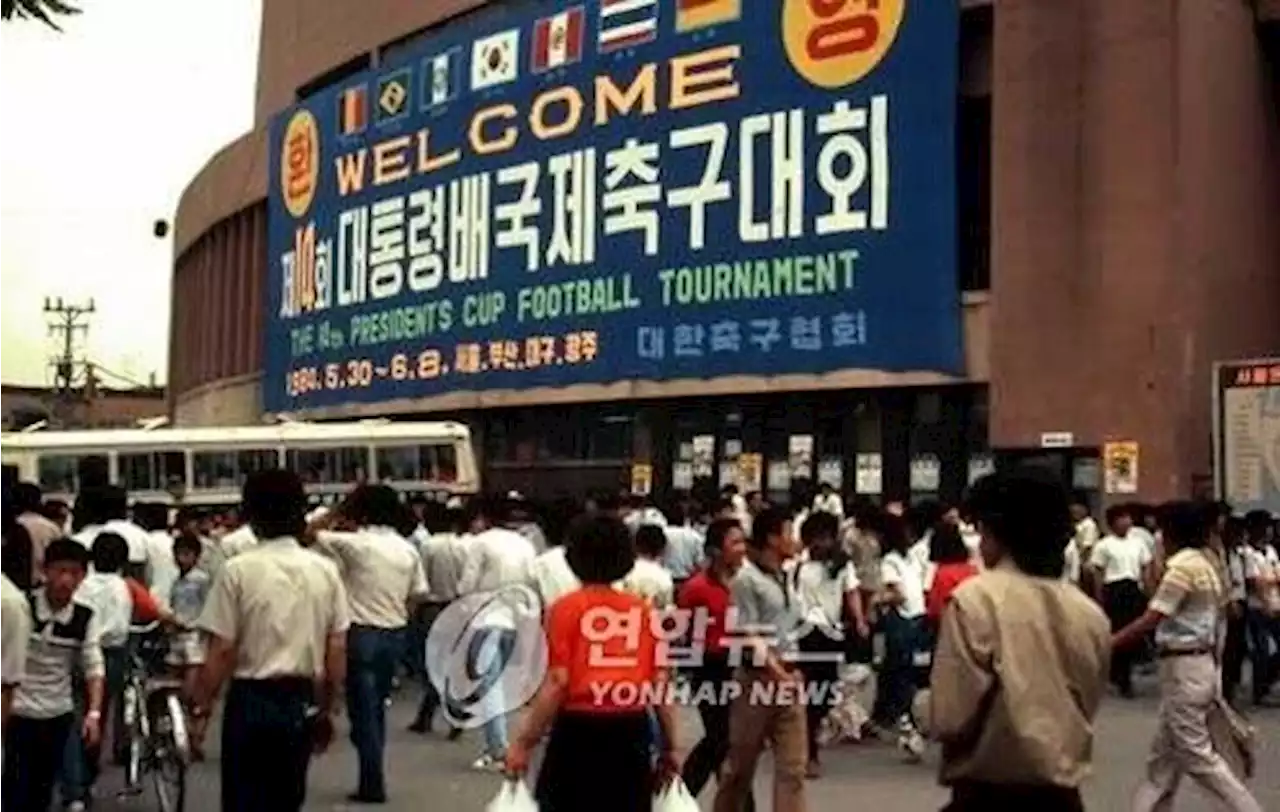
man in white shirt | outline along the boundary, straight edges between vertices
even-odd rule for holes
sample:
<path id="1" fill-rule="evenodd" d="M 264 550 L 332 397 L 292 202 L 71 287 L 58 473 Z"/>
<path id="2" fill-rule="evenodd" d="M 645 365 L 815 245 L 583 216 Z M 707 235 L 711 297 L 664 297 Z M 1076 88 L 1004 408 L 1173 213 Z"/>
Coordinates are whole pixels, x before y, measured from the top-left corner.
<path id="1" fill-rule="evenodd" d="M 560 598 L 581 588 L 581 583 L 567 562 L 566 547 L 563 543 L 553 547 L 536 558 L 530 568 L 530 583 L 537 594 L 544 612 Z"/>
<path id="2" fill-rule="evenodd" d="M 1077 586 L 1081 586 L 1082 565 L 1081 556 L 1077 540 L 1073 536 L 1064 547 L 1064 566 L 1062 579 Z"/>
<path id="3" fill-rule="evenodd" d="M 460 596 L 499 591 L 511 587 L 527 588 L 532 576 L 533 565 L 537 556 L 533 544 L 525 537 L 496 523 L 498 510 L 485 498 L 476 498 L 468 505 L 466 511 L 466 524 L 471 536 L 466 542 L 464 560 L 458 590 Z M 500 771 L 503 767 L 508 741 L 508 731 L 505 711 L 503 707 L 484 723 L 486 750 L 472 765 L 473 769 L 484 771 Z M 507 610 L 495 609 L 477 620 L 477 636 L 488 635 L 499 652 L 509 652 L 514 646 L 515 620 Z M 500 679 L 501 671 L 507 665 L 505 656 L 493 656 L 487 661 L 492 673 L 477 675 L 477 679 Z M 490 691 L 488 696 L 497 698 L 498 691 Z M 490 647 L 478 644 L 480 649 Z"/>
<path id="4" fill-rule="evenodd" d="M 662 562 L 664 568 L 670 572 L 675 583 L 677 595 L 681 585 L 699 571 L 704 559 L 705 534 L 694 526 L 687 517 L 677 523 L 669 523 L 664 527 L 667 543 Z"/>
<path id="5" fill-rule="evenodd" d="M 1250 642 L 1252 669 L 1252 691 L 1254 704 L 1269 704 L 1268 694 L 1280 675 L 1280 556 L 1276 549 L 1270 514 L 1260 510 L 1251 512 L 1245 516 L 1245 530 L 1248 542 L 1243 561 L 1247 594 L 1246 621 Z"/>
<path id="6" fill-rule="evenodd" d="M 664 609 L 674 605 L 674 582 L 671 575 L 660 562 L 667 543 L 666 534 L 661 526 L 645 524 L 638 528 L 634 540 L 636 559 L 630 573 L 615 585 L 619 589 L 639 597 L 655 609 Z"/>
<path id="7" fill-rule="evenodd" d="M 1135 529 L 1128 506 L 1115 505 L 1107 509 L 1106 520 L 1110 533 L 1095 544 L 1088 558 L 1096 597 L 1109 616 L 1114 631 L 1119 631 L 1141 616 L 1146 612 L 1148 587 L 1154 558 L 1152 546 L 1144 536 Z M 1114 651 L 1110 666 L 1110 679 L 1123 697 L 1133 696 L 1132 671 L 1140 650 L 1134 647 Z"/>
<path id="8" fill-rule="evenodd" d="M 44 562 L 44 585 L 29 596 L 31 630 L 22 681 L 13 692 L 13 705 L 5 736 L 1 808 L 8 810 L 46 810 L 50 806 L 57 775 L 69 742 L 75 740 L 71 730 L 77 713 L 72 674 L 78 670 L 84 675 L 85 705 L 80 735 L 86 745 L 95 746 L 100 742 L 104 668 L 100 643 L 102 631 L 93 610 L 72 600 L 86 573 L 89 555 L 83 546 L 61 538 L 46 547 Z"/>
<path id="9" fill-rule="evenodd" d="M 149 542 L 146 531 L 128 518 L 128 495 L 125 489 L 112 485 L 100 485 L 84 489 L 78 496 L 75 507 L 76 523 L 81 525 L 81 530 L 72 537 L 91 550 L 98 533 L 105 531 L 116 533 L 125 541 L 128 548 L 128 561 L 123 574 L 141 579 L 145 577 Z"/>
<path id="10" fill-rule="evenodd" d="M 173 552 L 174 538 L 168 530 L 168 507 L 160 503 L 141 503 L 134 506 L 134 520 L 147 532 L 147 561 L 144 581 L 159 605 L 168 610 L 172 588 L 179 576 L 179 571 Z"/>
<path id="11" fill-rule="evenodd" d="M 1243 666 L 1248 647 L 1247 604 L 1248 593 L 1245 572 L 1250 549 L 1235 529 L 1224 526 L 1220 532 L 1224 541 L 1227 576 L 1228 602 L 1226 609 L 1226 630 L 1222 656 L 1222 684 L 1224 698 L 1233 703 L 1243 675 Z"/>
<path id="12" fill-rule="evenodd" d="M 31 584 L 38 583 L 42 576 L 43 552 L 46 546 L 55 539 L 63 536 L 62 529 L 42 513 L 42 494 L 38 485 L 23 482 L 16 485 L 13 491 L 14 509 L 17 514 L 17 522 L 26 529 L 31 540 Z"/>
<path id="13" fill-rule="evenodd" d="M 730 484 L 723 488 L 721 494 L 722 500 L 728 500 L 727 510 L 721 506 L 720 513 L 730 518 L 736 519 L 743 528 L 745 533 L 750 537 L 752 530 L 752 519 L 757 511 L 753 511 L 747 500 L 742 497 L 735 485 Z M 759 493 L 753 493 L 753 496 L 759 498 Z M 759 503 L 763 506 L 762 498 Z"/>
<path id="14" fill-rule="evenodd" d="M 223 563 L 257 546 L 258 540 L 252 528 L 248 523 L 244 523 L 235 529 L 225 533 L 216 541 Z"/>
<path id="15" fill-rule="evenodd" d="M 1100 534 L 1097 522 L 1092 518 L 1088 504 L 1082 499 L 1076 499 L 1072 504 L 1070 509 L 1074 528 L 1074 537 L 1077 542 L 1077 546 L 1082 554 L 1087 557 L 1094 545 L 1099 540 Z"/>
<path id="16" fill-rule="evenodd" d="M 465 538 L 462 533 L 462 513 L 459 508 L 447 509 L 439 524 L 428 515 L 423 518 L 429 525 L 423 529 L 425 536 L 419 546 L 429 592 L 420 610 L 421 640 L 417 641 L 417 650 L 414 655 L 420 659 L 425 657 L 426 638 L 440 613 L 458 597 L 458 587 L 467 551 Z M 416 717 L 409 727 L 410 732 L 421 733 L 430 732 L 434 715 L 441 703 L 441 697 L 436 685 L 424 669 L 424 689 Z M 459 737 L 463 731 L 459 728 L 451 728 L 449 732 L 450 741 Z"/>
<path id="17" fill-rule="evenodd" d="M 338 507 L 309 524 L 308 535 L 315 540 L 316 549 L 338 562 L 348 600 L 350 624 L 347 643 L 347 705 L 352 741 L 358 753 L 359 784 L 349 800 L 359 803 L 385 803 L 387 798 L 383 765 L 386 740 L 386 705 L 414 603 L 425 598 L 428 590 L 421 559 L 395 528 L 402 514 L 398 493 L 386 485 L 361 485 Z M 330 529 L 346 518 L 358 529 L 349 533 Z"/>
<path id="18" fill-rule="evenodd" d="M 16 585 L 6 576 L 0 575 L 0 680 L 3 686 L 0 702 L 0 726 L 7 727 L 15 689 L 21 684 L 25 668 L 31 629 L 30 608 L 26 597 Z"/>
<path id="19" fill-rule="evenodd" d="M 536 553 L 540 554 L 548 548 L 547 540 L 541 526 L 540 526 L 528 501 L 517 491 L 512 491 L 508 494 L 505 526 L 527 538 L 533 546 Z"/>
<path id="20" fill-rule="evenodd" d="M 328 557 L 300 546 L 295 535 L 303 528 L 307 502 L 301 479 L 293 472 L 270 470 L 251 473 L 241 490 L 245 516 L 262 543 L 228 562 L 213 582 L 195 625 L 206 634 L 208 652 L 190 701 L 192 717 L 201 721 L 228 679 L 221 724 L 221 808 L 228 810 L 275 810 L 298 812 L 305 805 L 308 770 L 314 753 L 325 750 L 333 738 L 332 714 L 345 678 L 349 606 L 338 568 Z M 194 744 L 199 745 L 201 726 L 192 728 Z"/>
<path id="21" fill-rule="evenodd" d="M 813 512 L 824 512 L 829 513 L 839 519 L 844 519 L 844 505 L 840 495 L 831 484 L 825 482 L 820 485 L 819 492 L 813 499 L 812 508 Z"/>
<path id="22" fill-rule="evenodd" d="M 104 686 L 101 710 L 111 731 L 116 763 L 122 763 L 126 755 L 123 710 L 121 703 L 128 653 L 127 647 L 134 608 L 131 594 L 121 573 L 127 564 L 128 546 L 118 534 L 103 529 L 94 541 L 90 552 L 92 567 L 75 592 L 74 601 L 92 609 L 100 631 L 100 643 L 104 666 Z M 77 769 L 64 769 L 62 793 L 64 801 L 71 803 L 77 801 L 87 805 L 101 768 L 101 753 L 98 745 L 80 747 L 77 741 L 68 747 L 67 760 L 75 760 Z"/>
<path id="23" fill-rule="evenodd" d="M 624 523 L 633 536 L 643 525 L 655 525 L 664 528 L 667 524 L 667 518 L 650 500 L 640 497 L 635 497 L 632 505 L 623 518 Z"/>

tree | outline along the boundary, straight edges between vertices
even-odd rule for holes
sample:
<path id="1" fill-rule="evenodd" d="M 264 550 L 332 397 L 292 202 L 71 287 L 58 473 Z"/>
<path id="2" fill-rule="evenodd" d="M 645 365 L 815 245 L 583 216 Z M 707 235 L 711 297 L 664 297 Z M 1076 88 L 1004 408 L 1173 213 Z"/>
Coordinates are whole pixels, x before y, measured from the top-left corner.
<path id="1" fill-rule="evenodd" d="M 59 0 L 1 0 L 0 5 L 0 18 L 6 21 L 17 19 L 23 20 L 30 19 L 35 19 L 58 31 L 62 30 L 54 18 L 72 16 L 81 13 L 81 9 Z"/>

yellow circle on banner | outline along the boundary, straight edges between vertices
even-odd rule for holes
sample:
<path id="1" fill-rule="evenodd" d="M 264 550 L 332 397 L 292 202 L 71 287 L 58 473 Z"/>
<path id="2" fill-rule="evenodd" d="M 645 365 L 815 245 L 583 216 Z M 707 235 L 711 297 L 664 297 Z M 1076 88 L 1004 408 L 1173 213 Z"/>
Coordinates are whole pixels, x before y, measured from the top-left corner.
<path id="1" fill-rule="evenodd" d="M 814 85 L 831 89 L 848 86 L 870 74 L 885 57 L 893 45 L 904 17 L 907 0 L 785 0 L 782 21 L 783 40 L 788 58 L 797 73 Z M 928 3 L 949 0 L 923 0 Z"/>
<path id="2" fill-rule="evenodd" d="M 293 217 L 300 218 L 306 214 L 315 198 L 319 176 L 320 151 L 319 130 L 315 116 L 309 110 L 299 110 L 293 114 L 284 132 L 281 145 L 280 170 L 281 196 L 286 208 Z"/>

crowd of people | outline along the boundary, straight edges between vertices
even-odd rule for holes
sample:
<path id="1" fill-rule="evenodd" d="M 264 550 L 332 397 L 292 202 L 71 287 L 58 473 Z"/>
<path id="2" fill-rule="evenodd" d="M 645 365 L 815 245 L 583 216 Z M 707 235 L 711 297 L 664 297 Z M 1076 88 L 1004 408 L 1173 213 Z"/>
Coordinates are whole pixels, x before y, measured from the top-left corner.
<path id="1" fill-rule="evenodd" d="M 534 791 L 543 812 L 649 809 L 654 772 L 700 796 L 714 777 L 717 812 L 754 809 L 753 780 L 761 753 L 772 749 L 772 807 L 780 812 L 805 810 L 805 782 L 821 778 L 823 750 L 843 740 L 889 740 L 914 762 L 926 752 L 926 735 L 941 742 L 941 774 L 958 812 L 1005 803 L 1081 810 L 1079 788 L 1088 772 L 1094 718 L 1109 681 L 1121 697 L 1135 694 L 1133 674 L 1155 669 L 1162 697 L 1160 730 L 1135 809 L 1164 809 L 1183 775 L 1196 779 L 1232 810 L 1258 810 L 1215 726 L 1243 730 L 1229 706 L 1246 680 L 1255 705 L 1271 705 L 1280 671 L 1280 576 L 1275 519 L 1264 513 L 1235 518 L 1226 506 L 1208 503 L 1112 506 L 1100 529 L 1087 505 L 1033 472 L 1000 473 L 977 482 L 962 507 L 846 500 L 830 485 L 787 506 L 727 487 L 712 500 L 683 499 L 663 509 L 647 498 L 606 492 L 579 503 L 534 504 L 519 496 L 405 500 L 388 486 L 361 484 L 337 505 L 316 506 L 293 473 L 267 470 L 248 477 L 237 509 L 199 511 L 129 503 L 126 491 L 106 483 L 85 487 L 72 507 L 44 502 L 37 487 L 23 482 L 6 495 L 3 561 L 4 806 L 42 812 L 57 798 L 70 811 L 91 805 L 105 740 L 116 763 L 123 757 L 119 698 L 132 627 L 159 621 L 172 631 L 167 665 L 182 676 L 195 758 L 202 758 L 207 718 L 220 699 L 223 810 L 299 810 L 305 798 L 308 763 L 333 738 L 333 713 L 344 704 L 359 765 L 352 802 L 385 803 L 386 708 L 397 681 L 420 682 L 423 694 L 411 730 L 426 736 L 441 717 L 450 739 L 462 736 L 452 698 L 429 672 L 424 654 L 432 625 L 457 600 L 519 588 L 535 596 L 547 647 L 547 673 L 527 707 L 491 690 L 473 769 L 520 776 L 543 751 Z M 651 624 L 603 643 L 604 662 L 587 630 L 601 612 L 696 615 L 698 655 L 673 666 L 669 640 Z M 520 641 L 510 614 L 490 611 L 481 622 L 500 655 L 473 663 L 482 684 L 498 682 Z M 694 706 L 703 726 L 698 742 L 681 742 L 672 696 Z M 598 686 L 626 682 L 648 690 L 604 693 Z"/>

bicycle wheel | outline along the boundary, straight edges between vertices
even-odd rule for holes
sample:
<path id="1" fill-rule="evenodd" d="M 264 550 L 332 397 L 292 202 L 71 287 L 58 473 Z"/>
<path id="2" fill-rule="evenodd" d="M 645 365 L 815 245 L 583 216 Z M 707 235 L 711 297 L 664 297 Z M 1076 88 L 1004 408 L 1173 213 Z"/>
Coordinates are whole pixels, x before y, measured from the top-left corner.
<path id="1" fill-rule="evenodd" d="M 172 749 L 159 754 L 151 770 L 160 812 L 184 812 L 186 796 L 186 764 Z"/>
<path id="2" fill-rule="evenodd" d="M 151 727 L 154 732 L 151 770 L 160 812 L 183 812 L 186 798 L 186 775 L 188 740 L 184 713 L 176 694 L 169 693 L 157 709 L 155 724 Z"/>
<path id="3" fill-rule="evenodd" d="M 136 684 L 127 684 L 122 694 L 123 719 L 128 738 L 127 757 L 125 768 L 125 791 L 136 790 L 141 780 L 142 762 L 145 738 L 143 715 L 140 705 L 140 693 Z"/>

